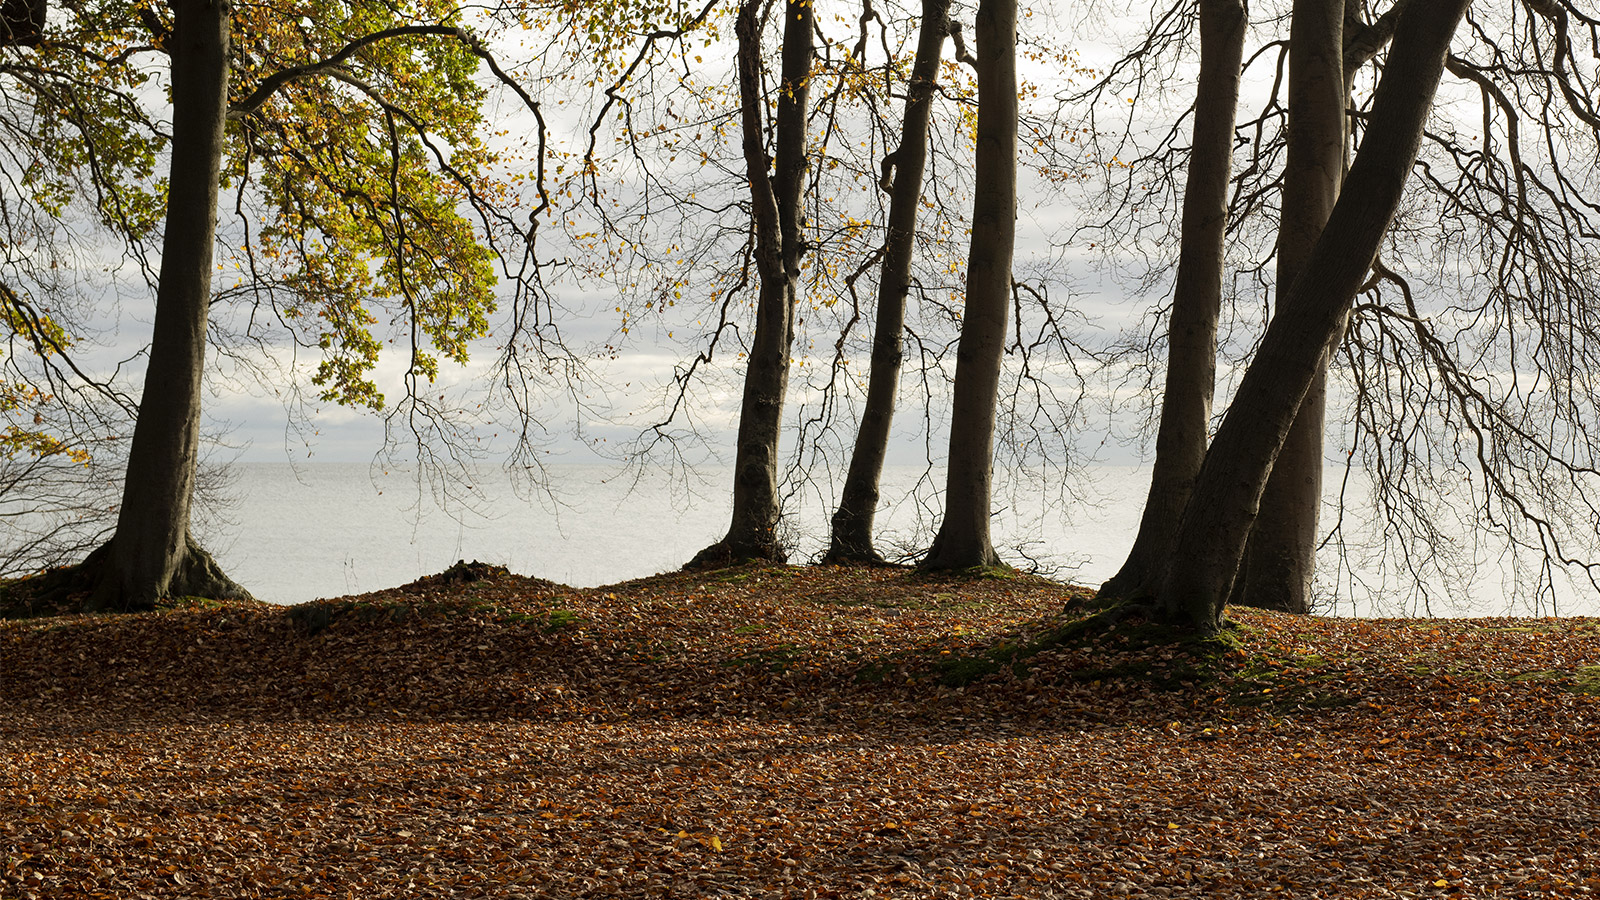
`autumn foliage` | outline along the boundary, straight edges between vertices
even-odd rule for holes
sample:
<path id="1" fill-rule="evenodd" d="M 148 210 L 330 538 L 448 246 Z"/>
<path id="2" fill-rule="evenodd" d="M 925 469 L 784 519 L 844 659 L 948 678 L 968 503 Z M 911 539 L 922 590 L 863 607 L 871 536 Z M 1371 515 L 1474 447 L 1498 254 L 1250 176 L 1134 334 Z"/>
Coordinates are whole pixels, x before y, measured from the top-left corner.
<path id="1" fill-rule="evenodd" d="M 1368 621 L 1246 613 L 1218 640 L 1174 644 L 1136 621 L 1086 628 L 1078 590 L 1030 577 L 936 578 L 890 569 L 746 567 L 582 590 L 480 569 L 486 580 L 428 579 L 399 589 L 290 608 L 207 604 L 130 616 L 33 619 L 0 623 L 0 897 L 106 897 L 1125 896 L 1576 896 L 1598 886 L 1591 856 L 1600 773 L 1600 624 L 1586 620 Z"/>

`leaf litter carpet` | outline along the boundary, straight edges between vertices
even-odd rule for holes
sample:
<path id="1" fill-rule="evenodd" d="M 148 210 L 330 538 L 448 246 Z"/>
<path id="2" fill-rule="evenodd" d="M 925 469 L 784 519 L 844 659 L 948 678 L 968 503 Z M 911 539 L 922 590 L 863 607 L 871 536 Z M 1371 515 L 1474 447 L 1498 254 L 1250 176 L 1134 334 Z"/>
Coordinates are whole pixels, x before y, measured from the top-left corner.
<path id="1" fill-rule="evenodd" d="M 1600 886 L 1600 625 L 1590 620 L 1377 621 L 1308 619 L 1240 611 L 1230 644 L 1159 646 L 1123 633 L 1052 642 L 1081 591 L 1035 578 L 936 579 L 888 569 L 750 567 L 581 590 L 505 574 L 457 584 L 436 576 L 392 591 L 295 607 L 199 607 L 122 617 L 64 617 L 0 623 L 0 898 L 512 897 L 1498 897 L 1585 896 Z"/>

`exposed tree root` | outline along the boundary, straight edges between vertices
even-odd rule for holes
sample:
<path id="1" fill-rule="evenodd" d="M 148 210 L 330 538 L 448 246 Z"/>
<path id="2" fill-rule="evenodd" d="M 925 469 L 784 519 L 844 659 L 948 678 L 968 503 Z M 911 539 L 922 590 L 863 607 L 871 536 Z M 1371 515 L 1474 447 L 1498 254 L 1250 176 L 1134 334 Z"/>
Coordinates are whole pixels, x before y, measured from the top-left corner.
<path id="1" fill-rule="evenodd" d="M 1125 599 L 1099 604 L 1099 610 L 1084 621 L 1094 622 L 1101 627 L 1109 629 L 1131 619 L 1141 619 L 1152 623 L 1160 621 L 1157 606 L 1152 598 L 1143 598 Z"/>
<path id="2" fill-rule="evenodd" d="M 219 600 L 253 600 L 252 595 L 224 573 L 213 557 L 190 536 L 187 540 L 185 558 L 176 571 L 165 595 L 171 597 L 195 596 Z"/>
<path id="3" fill-rule="evenodd" d="M 1119 572 L 1100 586 L 1096 595 L 1097 605 L 1108 606 L 1123 601 L 1137 594 L 1140 588 L 1148 579 L 1143 571 L 1136 567 L 1125 565 Z"/>
<path id="4" fill-rule="evenodd" d="M 917 564 L 917 570 L 929 572 L 985 571 L 995 569 L 1010 569 L 1001 560 L 987 540 L 980 542 L 972 540 L 949 541 L 941 530 L 927 553 Z"/>
<path id="5" fill-rule="evenodd" d="M 886 560 L 869 542 L 865 544 L 850 540 L 841 540 L 836 536 L 832 541 L 828 550 L 819 560 L 820 564 L 837 565 L 860 565 L 880 567 L 886 567 L 895 565 Z"/>
<path id="6" fill-rule="evenodd" d="M 69 614 L 85 611 L 87 598 L 93 592 L 110 552 L 109 542 L 99 546 L 80 563 L 50 570 L 15 584 L 8 591 L 7 615 L 18 617 L 47 616 Z"/>
<path id="7" fill-rule="evenodd" d="M 825 564 L 852 564 L 885 565 L 886 561 L 873 545 L 870 521 L 847 511 L 842 505 L 832 518 L 829 548 L 820 561 Z"/>
<path id="8" fill-rule="evenodd" d="M 14 615 L 54 615 L 84 612 L 134 612 L 155 609 L 165 600 L 184 597 L 200 597 L 213 600 L 250 602 L 255 600 L 249 592 L 226 575 L 211 555 L 190 536 L 187 540 L 184 556 L 164 589 L 130 590 L 123 585 L 112 567 L 112 545 L 109 541 L 95 550 L 79 564 L 49 571 L 13 587 L 17 598 L 6 605 Z"/>
<path id="9" fill-rule="evenodd" d="M 1198 637 L 1216 636 L 1233 625 L 1223 616 L 1214 622 L 1206 621 L 1195 621 L 1187 616 L 1182 608 L 1162 602 L 1155 591 L 1147 584 L 1134 584 L 1108 594 L 1107 588 L 1103 587 L 1095 597 L 1080 607 L 1096 610 L 1085 622 L 1093 621 L 1107 628 L 1112 628 L 1130 619 L 1142 620 L 1152 625 L 1171 628 Z"/>
<path id="10" fill-rule="evenodd" d="M 787 563 L 787 551 L 776 541 L 763 542 L 759 544 L 749 544 L 724 538 L 700 551 L 683 567 L 683 571 L 691 571 L 724 568 L 754 561 L 782 564 Z"/>

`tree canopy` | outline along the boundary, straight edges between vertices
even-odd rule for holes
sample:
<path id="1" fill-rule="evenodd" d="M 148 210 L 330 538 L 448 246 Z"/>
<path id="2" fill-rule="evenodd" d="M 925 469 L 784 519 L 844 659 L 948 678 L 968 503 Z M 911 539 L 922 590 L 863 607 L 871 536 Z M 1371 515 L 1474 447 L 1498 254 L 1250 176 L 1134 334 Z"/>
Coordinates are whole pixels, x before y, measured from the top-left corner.
<path id="1" fill-rule="evenodd" d="M 500 414 L 432 390 L 447 365 L 495 352 L 492 398 L 509 399 L 518 453 L 559 424 L 536 411 L 540 390 L 622 459 L 689 465 L 717 446 L 729 386 L 743 378 L 747 409 L 730 423 L 761 431 L 761 506 L 741 543 L 780 557 L 783 504 L 803 494 L 833 503 L 876 342 L 861 323 L 884 320 L 912 364 L 891 370 L 875 404 L 902 388 L 922 394 L 908 422 L 929 464 L 959 468 L 943 499 L 978 485 L 997 460 L 1075 464 L 1088 405 L 1106 397 L 1112 422 L 1127 422 L 1123 397 L 1148 407 L 1191 387 L 1184 469 L 1146 518 L 1172 526 L 1214 427 L 1212 383 L 1156 361 L 1170 341 L 1160 314 L 1121 336 L 1096 330 L 1073 294 L 1084 256 L 1112 262 L 1141 289 L 1165 291 L 1175 262 L 1174 333 L 1197 334 L 1193 365 L 1222 372 L 1220 411 L 1285 307 L 1324 214 L 1308 215 L 1294 136 L 1320 115 L 1334 159 L 1359 158 L 1377 118 L 1375 95 L 1398 58 L 1388 48 L 1416 0 L 1383 6 L 1303 0 L 1266 10 L 1185 1 L 1154 11 L 1126 56 L 1086 70 L 1026 13 L 1018 24 L 1023 76 L 1014 89 L 1022 208 L 1017 241 L 965 212 L 989 191 L 997 165 L 973 157 L 986 104 L 968 67 L 986 58 L 962 39 L 974 9 L 955 6 L 948 25 L 922 32 L 918 11 L 877 4 L 801 6 L 796 20 L 778 4 L 521 4 L 472 11 L 419 0 L 402 4 L 314 2 L 230 6 L 216 263 L 204 322 L 223 353 L 257 368 L 273 391 L 309 386 L 313 401 L 374 411 L 412 434 L 422 455 Z M 1560 0 L 1508 2 L 1471 8 L 1444 56 L 1440 104 L 1430 104 L 1412 177 L 1359 280 L 1360 295 L 1328 344 L 1327 417 L 1319 374 L 1294 409 L 1313 442 L 1264 454 L 1299 499 L 1280 507 L 1270 484 L 1236 599 L 1283 580 L 1297 609 L 1311 605 L 1310 559 L 1319 543 L 1349 537 L 1350 509 L 1318 526 L 1324 432 L 1371 472 L 1375 530 L 1387 572 L 1431 579 L 1453 515 L 1544 558 L 1533 587 L 1546 591 L 1556 568 L 1589 571 L 1593 446 L 1580 426 L 1596 405 L 1580 374 L 1592 354 L 1594 183 L 1579 161 L 1599 159 L 1588 13 Z M 173 193 L 176 4 L 9 4 L 0 49 L 6 261 L 2 282 L 16 379 L 0 403 L 12 426 L 0 436 L 20 455 L 78 460 L 93 442 L 46 414 L 100 403 L 131 411 L 125 378 L 76 366 L 73 348 L 94 345 L 93 296 L 109 279 L 128 298 L 132 273 L 158 296 Z M 1216 117 L 1184 79 L 1219 12 L 1244 14 L 1242 110 Z M 888 273 L 891 190 L 906 171 L 899 111 L 914 92 L 925 92 L 929 134 L 915 234 Z M 957 337 L 983 308 L 992 319 L 999 373 L 972 389 Z M 1177 228 L 1178 191 L 1194 198 L 1205 182 L 1205 239 Z M 1339 97 L 1306 102 L 1297 71 L 1315 56 Z M 1185 284 L 1203 282 L 1212 325 L 1185 324 Z M 943 455 L 935 435 L 950 427 L 978 447 L 974 462 Z M 1023 248 L 972 293 L 972 260 Z M 1233 78 L 1237 42 L 1218 64 L 1200 58 L 1201 81 Z M 899 318 L 872 307 L 881 280 L 908 301 Z M 92 255 L 113 273 L 94 282 L 61 278 Z M 980 394 L 992 425 L 945 419 Z M 912 75 L 917 34 L 940 45 L 923 74 Z M 960 515 L 980 524 L 992 513 L 987 496 Z M 1292 573 L 1261 564 L 1286 552 L 1299 557 Z M 1337 194 L 1343 173 L 1311 191 Z"/>

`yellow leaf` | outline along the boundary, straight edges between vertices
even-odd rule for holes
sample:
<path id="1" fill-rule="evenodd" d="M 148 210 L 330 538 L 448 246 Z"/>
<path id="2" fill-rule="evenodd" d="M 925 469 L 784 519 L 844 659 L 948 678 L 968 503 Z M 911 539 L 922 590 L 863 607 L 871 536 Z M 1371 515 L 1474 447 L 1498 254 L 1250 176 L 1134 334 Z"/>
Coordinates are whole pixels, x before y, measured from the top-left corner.
<path id="1" fill-rule="evenodd" d="M 1433 883 L 1433 886 L 1442 888 L 1448 886 L 1447 880 L 1443 879 L 1439 879 Z"/>
<path id="2" fill-rule="evenodd" d="M 711 841 L 711 847 L 718 852 L 722 852 L 723 848 L 720 838 L 716 836 L 712 836 Z"/>

